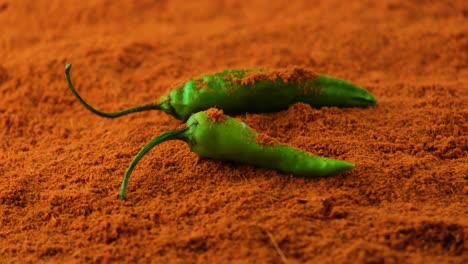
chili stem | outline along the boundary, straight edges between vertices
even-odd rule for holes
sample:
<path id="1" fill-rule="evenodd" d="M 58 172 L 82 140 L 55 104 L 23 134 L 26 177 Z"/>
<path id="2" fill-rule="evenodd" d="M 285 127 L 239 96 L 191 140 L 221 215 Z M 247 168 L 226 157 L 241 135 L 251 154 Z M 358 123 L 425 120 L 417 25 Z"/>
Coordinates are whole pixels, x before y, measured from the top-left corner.
<path id="1" fill-rule="evenodd" d="M 78 93 L 75 88 L 73 84 L 70 76 L 70 72 L 72 65 L 71 63 L 67 63 L 65 67 L 65 73 L 69 88 L 81 104 L 90 111 L 97 115 L 108 118 L 114 118 L 118 117 L 132 113 L 150 110 L 162 110 L 160 105 L 155 103 L 149 103 L 144 105 L 132 107 L 125 109 L 113 112 L 106 112 L 98 110 L 93 107 L 86 102 Z"/>
<path id="2" fill-rule="evenodd" d="M 133 159 L 125 172 L 124 176 L 118 196 L 120 200 L 125 200 L 125 190 L 129 180 L 131 174 L 134 168 L 142 157 L 154 147 L 159 144 L 166 141 L 171 140 L 181 140 L 186 141 L 187 139 L 183 132 L 187 132 L 187 127 L 182 129 L 176 129 L 170 130 L 159 135 L 146 144 Z"/>

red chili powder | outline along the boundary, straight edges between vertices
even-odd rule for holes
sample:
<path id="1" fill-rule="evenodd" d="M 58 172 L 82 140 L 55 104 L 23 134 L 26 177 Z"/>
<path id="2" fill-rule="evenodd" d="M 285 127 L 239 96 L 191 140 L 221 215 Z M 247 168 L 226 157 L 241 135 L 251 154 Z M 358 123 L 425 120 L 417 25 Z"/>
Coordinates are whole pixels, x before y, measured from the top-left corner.
<path id="1" fill-rule="evenodd" d="M 219 122 L 223 122 L 226 117 L 223 113 L 223 110 L 220 110 L 216 108 L 211 108 L 207 110 L 206 111 L 207 116 L 213 120 L 213 122 L 217 123 Z"/>
<path id="2" fill-rule="evenodd" d="M 0 0 L 0 254 L 2 263 L 399 263 L 468 263 L 467 183 L 468 159 L 468 66 L 467 1 L 417 1 L 395 0 L 367 1 L 339 1 L 317 0 L 275 1 L 268 0 L 228 1 L 213 0 L 127 1 L 89 0 L 85 1 L 47 0 Z M 154 100 L 174 88 L 174 84 L 187 81 L 202 73 L 262 67 L 279 70 L 251 73 L 241 81 L 247 83 L 265 79 L 295 81 L 316 76 L 310 69 L 362 85 L 378 96 L 378 106 L 366 108 L 313 107 L 297 103 L 282 112 L 233 115 L 260 133 L 265 133 L 281 142 L 318 155 L 350 161 L 356 164 L 355 170 L 325 178 L 299 178 L 272 170 L 242 164 L 198 158 L 184 142 L 172 141 L 161 144 L 147 154 L 136 167 L 129 182 L 126 202 L 116 199 L 123 175 L 135 154 L 155 135 L 175 128 L 183 122 L 161 111 L 137 113 L 115 119 L 105 119 L 91 113 L 79 104 L 67 87 L 64 76 L 64 67 L 67 61 L 73 62 L 72 76 L 79 93 L 96 108 L 111 111 Z M 209 116 L 216 122 L 222 121 L 222 112 L 211 108 Z"/>
<path id="3" fill-rule="evenodd" d="M 263 145 L 273 145 L 277 143 L 278 143 L 276 139 L 264 133 L 258 133 L 255 138 L 255 141 L 260 144 Z"/>
<path id="4" fill-rule="evenodd" d="M 246 85 L 254 83 L 260 81 L 265 80 L 269 80 L 274 81 L 280 78 L 286 83 L 291 82 L 300 82 L 305 79 L 315 78 L 319 75 L 313 71 L 309 69 L 297 66 L 289 66 L 283 69 L 275 69 L 263 71 L 254 71 L 250 72 L 243 78 L 239 81 L 242 85 Z"/>

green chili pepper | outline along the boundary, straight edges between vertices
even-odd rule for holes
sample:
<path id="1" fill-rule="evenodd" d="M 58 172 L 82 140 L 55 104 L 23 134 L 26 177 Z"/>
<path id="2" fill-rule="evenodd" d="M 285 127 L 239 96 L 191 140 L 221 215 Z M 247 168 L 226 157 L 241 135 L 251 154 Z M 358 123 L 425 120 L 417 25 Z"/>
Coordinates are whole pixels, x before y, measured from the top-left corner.
<path id="1" fill-rule="evenodd" d="M 211 109 L 193 114 L 187 121 L 183 128 L 168 131 L 157 136 L 144 146 L 131 162 L 125 173 L 119 194 L 119 199 L 124 199 L 125 190 L 132 172 L 139 160 L 156 145 L 169 140 L 181 140 L 186 142 L 192 151 L 202 157 L 228 161 L 234 161 L 277 170 L 299 176 L 308 177 L 319 177 L 326 176 L 349 170 L 354 168 L 354 164 L 339 160 L 318 156 L 296 148 L 278 143 L 271 140 L 264 140 L 264 134 L 260 134 L 244 123 L 228 116 L 224 116 L 221 110 L 211 108 Z"/>
<path id="2" fill-rule="evenodd" d="M 105 112 L 97 110 L 84 101 L 77 92 L 71 80 L 70 74 L 71 64 L 67 63 L 65 70 L 66 76 L 69 87 L 73 93 L 86 108 L 96 114 L 104 117 L 113 118 L 136 112 L 151 110 L 161 110 L 183 120 L 189 118 L 191 114 L 214 107 L 221 109 L 227 114 L 236 114 L 248 112 L 273 112 L 286 109 L 292 104 L 299 102 L 306 103 L 314 107 L 330 106 L 345 107 L 364 107 L 376 104 L 376 98 L 367 90 L 349 82 L 299 68 L 292 68 L 283 71 L 265 70 L 261 69 L 251 70 L 232 69 L 217 73 L 199 76 L 180 85 L 167 95 L 161 97 L 154 102 L 114 112 Z"/>

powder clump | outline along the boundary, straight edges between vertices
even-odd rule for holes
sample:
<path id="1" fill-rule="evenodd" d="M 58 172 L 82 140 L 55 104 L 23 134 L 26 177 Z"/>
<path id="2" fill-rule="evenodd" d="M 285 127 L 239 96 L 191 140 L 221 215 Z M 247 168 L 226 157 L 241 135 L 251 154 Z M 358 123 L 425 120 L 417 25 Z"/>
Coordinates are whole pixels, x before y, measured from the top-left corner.
<path id="1" fill-rule="evenodd" d="M 303 67 L 297 66 L 290 66 L 283 69 L 278 69 L 262 71 L 262 70 L 257 71 L 253 71 L 249 73 L 243 78 L 239 80 L 240 84 L 244 85 L 248 85 L 256 82 L 266 80 L 275 81 L 280 78 L 286 83 L 291 82 L 300 82 L 306 79 L 314 78 L 319 77 L 317 73 L 309 69 Z"/>
<path id="2" fill-rule="evenodd" d="M 207 110 L 206 111 L 207 116 L 211 119 L 216 123 L 223 122 L 226 117 L 223 112 L 224 111 L 216 108 L 211 108 Z"/>

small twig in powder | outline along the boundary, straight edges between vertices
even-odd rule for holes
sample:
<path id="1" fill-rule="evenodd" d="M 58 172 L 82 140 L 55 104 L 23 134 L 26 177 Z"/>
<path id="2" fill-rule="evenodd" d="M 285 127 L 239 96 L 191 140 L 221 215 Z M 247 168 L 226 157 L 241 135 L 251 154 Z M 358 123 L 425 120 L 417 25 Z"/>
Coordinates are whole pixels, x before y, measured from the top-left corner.
<path id="1" fill-rule="evenodd" d="M 281 259 L 283 263 L 288 263 L 288 261 L 286 257 L 279 246 L 271 233 L 267 230 L 259 226 L 256 226 L 260 229 L 265 233 L 266 233 L 269 238 L 270 241 L 273 246 L 277 252 Z"/>

